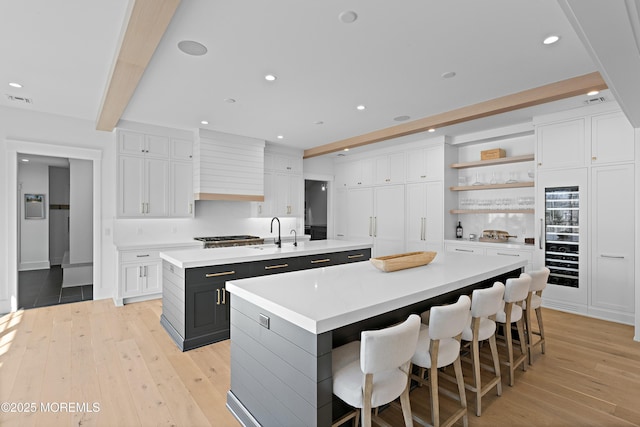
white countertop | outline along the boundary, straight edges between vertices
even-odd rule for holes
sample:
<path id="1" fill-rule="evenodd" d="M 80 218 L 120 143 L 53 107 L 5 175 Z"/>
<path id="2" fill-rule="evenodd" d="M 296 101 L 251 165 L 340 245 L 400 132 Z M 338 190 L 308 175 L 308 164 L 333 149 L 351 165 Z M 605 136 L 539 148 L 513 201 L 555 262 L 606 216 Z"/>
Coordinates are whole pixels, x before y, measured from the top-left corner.
<path id="1" fill-rule="evenodd" d="M 117 250 L 121 251 L 124 250 L 145 250 L 156 249 L 179 248 L 186 248 L 191 247 L 195 249 L 204 247 L 202 242 L 191 239 L 191 240 L 176 241 L 166 242 L 136 242 L 120 243 L 116 244 Z"/>
<path id="2" fill-rule="evenodd" d="M 161 252 L 159 257 L 181 268 L 189 268 L 272 259 L 354 250 L 373 247 L 371 243 L 336 240 L 317 240 L 315 241 L 298 241 L 298 246 L 293 246 L 293 242 L 283 242 L 281 248 L 277 248 L 275 244 L 271 243 L 261 245 L 239 246 L 235 247 L 200 249 L 192 249 Z"/>
<path id="3" fill-rule="evenodd" d="M 439 254 L 429 265 L 387 273 L 378 270 L 369 261 L 232 281 L 225 284 L 227 291 L 315 334 L 319 334 L 455 290 L 525 266 L 527 261 L 510 258 L 445 252 Z"/>

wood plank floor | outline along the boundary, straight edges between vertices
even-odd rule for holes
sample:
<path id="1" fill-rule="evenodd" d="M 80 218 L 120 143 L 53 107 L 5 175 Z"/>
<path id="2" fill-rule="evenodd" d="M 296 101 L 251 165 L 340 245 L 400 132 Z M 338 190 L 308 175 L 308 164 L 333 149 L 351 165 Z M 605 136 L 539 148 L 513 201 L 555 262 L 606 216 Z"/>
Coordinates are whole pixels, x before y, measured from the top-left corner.
<path id="1" fill-rule="evenodd" d="M 10 402 L 9 409 L 24 411 L 7 413 L 5 404 L 0 412 L 0 426 L 151 426 L 162 425 L 185 426 L 238 426 L 225 406 L 229 380 L 229 341 L 181 353 L 159 324 L 162 301 L 158 300 L 115 307 L 110 299 L 31 309 L 0 317 L 0 402 Z M 517 371 L 515 387 L 509 387 L 503 375 L 503 395 L 499 398 L 492 392 L 483 398 L 483 417 L 475 417 L 474 398 L 469 393 L 469 426 L 640 426 L 640 343 L 633 341 L 632 327 L 545 309 L 544 315 L 547 337 L 547 354 L 536 353 L 534 364 L 525 372 Z M 425 387 L 411 392 L 412 410 L 429 420 L 429 397 Z M 400 410 L 390 408 L 381 412 L 381 417 L 393 425 L 402 425 Z M 441 411 L 445 414 L 454 407 L 443 398 Z M 465 378 L 470 370 L 465 366 Z"/>

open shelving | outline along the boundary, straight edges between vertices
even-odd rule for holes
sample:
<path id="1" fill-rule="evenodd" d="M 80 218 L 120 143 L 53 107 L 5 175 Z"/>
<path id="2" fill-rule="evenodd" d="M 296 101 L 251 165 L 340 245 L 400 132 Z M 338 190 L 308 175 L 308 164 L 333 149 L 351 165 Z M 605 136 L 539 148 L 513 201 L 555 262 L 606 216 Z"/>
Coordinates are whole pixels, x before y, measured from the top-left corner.
<path id="1" fill-rule="evenodd" d="M 476 185 L 458 186 L 454 186 L 450 187 L 450 191 L 470 191 L 475 190 L 498 189 L 516 188 L 533 187 L 535 182 L 531 181 L 525 181 L 523 182 L 508 183 L 498 184 L 488 184 Z"/>
<path id="2" fill-rule="evenodd" d="M 495 159 L 467 162 L 455 163 L 450 165 L 451 168 L 456 169 L 461 169 L 466 168 L 487 166 L 531 161 L 535 160 L 534 154 L 527 154 L 525 155 L 515 156 L 499 158 Z"/>

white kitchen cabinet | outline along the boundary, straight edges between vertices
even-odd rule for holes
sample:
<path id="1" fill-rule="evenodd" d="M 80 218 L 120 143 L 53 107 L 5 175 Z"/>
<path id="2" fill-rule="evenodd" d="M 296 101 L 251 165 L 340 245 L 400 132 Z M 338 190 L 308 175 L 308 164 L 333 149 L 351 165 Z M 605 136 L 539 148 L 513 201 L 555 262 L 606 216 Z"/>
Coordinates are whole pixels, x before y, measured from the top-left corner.
<path id="1" fill-rule="evenodd" d="M 171 138 L 171 159 L 174 160 L 191 161 L 193 157 L 193 145 L 192 141 L 188 140 L 179 139 Z"/>
<path id="2" fill-rule="evenodd" d="M 273 167 L 276 172 L 280 172 L 294 174 L 302 174 L 302 168 L 303 162 L 301 157 L 295 156 L 291 156 L 279 154 L 273 154 Z"/>
<path id="3" fill-rule="evenodd" d="M 119 157 L 118 190 L 118 216 L 123 217 L 140 217 L 144 216 L 161 217 L 168 215 L 169 197 L 169 161 L 160 159 L 122 155 Z"/>
<path id="4" fill-rule="evenodd" d="M 335 180 L 334 180 L 336 188 L 346 188 L 348 185 L 348 171 L 349 163 L 341 162 L 336 162 L 334 165 L 335 176 Z"/>
<path id="5" fill-rule="evenodd" d="M 162 158 L 169 158 L 170 142 L 169 137 L 155 135 L 151 135 L 123 130 L 118 130 L 119 152 L 123 154 L 141 155 L 146 156 Z"/>
<path id="6" fill-rule="evenodd" d="M 404 183 L 405 177 L 405 162 L 404 153 L 396 153 L 380 156 L 375 158 L 375 168 L 374 184 L 393 184 Z"/>
<path id="7" fill-rule="evenodd" d="M 345 188 L 338 187 L 334 195 L 335 204 L 334 215 L 334 238 L 340 240 L 346 240 L 348 236 L 347 228 L 348 220 L 348 190 Z"/>
<path id="8" fill-rule="evenodd" d="M 271 171 L 265 171 L 264 178 L 264 201 L 254 203 L 255 211 L 253 216 L 262 217 L 271 217 L 275 216 L 275 199 L 276 195 L 275 190 L 275 173 Z"/>
<path id="9" fill-rule="evenodd" d="M 592 168 L 591 211 L 591 251 L 590 300 L 591 310 L 603 317 L 617 317 L 617 320 L 633 324 L 634 302 L 634 258 L 635 215 L 634 164 L 623 164 L 614 166 L 601 166 Z M 599 313 L 599 310 L 607 310 L 608 314 Z"/>
<path id="10" fill-rule="evenodd" d="M 367 158 L 369 159 L 362 159 L 349 162 L 346 171 L 347 187 L 359 187 L 372 185 L 374 180 L 374 168 L 375 164 L 373 159 Z"/>
<path id="11" fill-rule="evenodd" d="M 194 213 L 193 186 L 193 170 L 191 162 L 170 162 L 171 173 L 170 180 L 170 210 L 169 215 L 173 217 L 193 217 Z"/>
<path id="12" fill-rule="evenodd" d="M 444 145 L 435 145 L 406 151 L 406 182 L 435 181 L 442 181 L 444 178 Z"/>
<path id="13" fill-rule="evenodd" d="M 485 255 L 485 248 L 481 246 L 470 244 L 457 243 L 445 242 L 445 250 L 448 252 L 453 252 L 473 254 L 480 255 Z"/>
<path id="14" fill-rule="evenodd" d="M 620 111 L 593 116 L 591 119 L 591 132 L 592 136 L 591 147 L 591 164 L 597 165 L 615 162 L 634 161 L 635 157 L 635 143 L 634 130 L 624 114 Z"/>
<path id="15" fill-rule="evenodd" d="M 276 173 L 274 178 L 275 188 L 275 210 L 274 214 L 277 216 L 301 216 L 303 207 L 303 176 L 296 174 Z"/>
<path id="16" fill-rule="evenodd" d="M 402 210 L 404 206 L 404 185 L 390 185 L 386 186 L 363 188 L 353 188 L 348 190 L 347 203 L 347 231 L 349 240 L 358 240 L 369 241 L 373 243 L 373 256 L 381 256 L 404 252 L 404 241 L 404 216 Z"/>
<path id="17" fill-rule="evenodd" d="M 406 203 L 405 207 L 406 221 L 406 251 L 441 251 L 444 237 L 444 217 L 443 184 L 439 181 L 424 183 L 411 183 L 406 185 Z"/>
<path id="18" fill-rule="evenodd" d="M 576 119 L 559 122 L 540 125 L 536 127 L 537 145 L 537 162 L 539 170 L 552 169 L 560 169 L 585 166 L 586 162 L 585 157 L 588 149 L 585 137 L 585 126 L 586 118 L 578 118 Z"/>

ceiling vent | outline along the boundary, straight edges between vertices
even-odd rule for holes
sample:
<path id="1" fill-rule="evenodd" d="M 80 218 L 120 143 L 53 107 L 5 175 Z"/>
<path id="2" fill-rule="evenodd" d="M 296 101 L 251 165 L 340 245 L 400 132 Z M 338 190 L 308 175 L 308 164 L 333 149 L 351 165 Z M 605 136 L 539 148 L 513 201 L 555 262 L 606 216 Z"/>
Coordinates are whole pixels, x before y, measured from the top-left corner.
<path id="1" fill-rule="evenodd" d="M 596 97 L 584 101 L 585 106 L 586 105 L 590 105 L 602 103 L 606 101 L 605 97 Z"/>
<path id="2" fill-rule="evenodd" d="M 33 102 L 31 98 L 20 97 L 7 94 L 6 95 L 8 101 L 16 103 L 27 104 L 33 104 Z"/>

